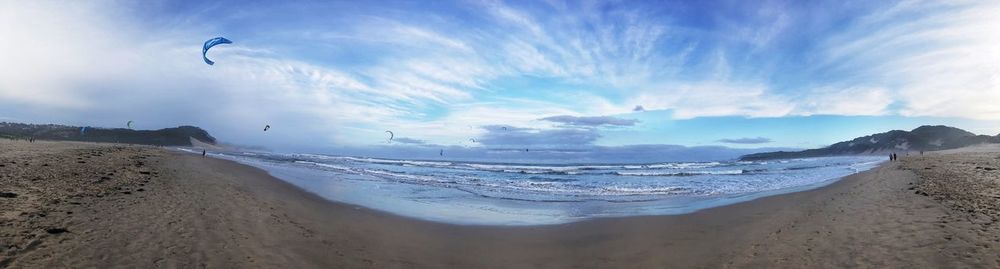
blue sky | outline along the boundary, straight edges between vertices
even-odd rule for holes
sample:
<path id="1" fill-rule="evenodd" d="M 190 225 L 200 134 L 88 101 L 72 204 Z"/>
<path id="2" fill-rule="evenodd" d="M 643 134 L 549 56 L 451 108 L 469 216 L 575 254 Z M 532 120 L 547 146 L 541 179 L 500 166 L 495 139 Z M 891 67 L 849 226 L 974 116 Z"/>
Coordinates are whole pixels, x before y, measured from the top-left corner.
<path id="1" fill-rule="evenodd" d="M 732 147 L 816 147 L 888 129 L 911 129 L 923 124 L 945 124 L 992 136 L 1000 130 L 1000 3 L 986 1 L 549 1 L 180 1 L 72 1 L 11 1 L 0 4 L 0 60 L 0 120 L 116 127 L 131 119 L 141 128 L 160 128 L 186 124 L 202 126 L 226 142 L 286 149 L 384 146 L 386 129 L 395 131 L 399 145 L 427 144 L 470 147 L 572 147 L 662 144 L 693 146 L 722 145 Z M 236 42 L 214 48 L 209 56 L 218 63 L 211 67 L 200 61 L 201 42 L 218 35 Z M 266 134 L 259 131 L 267 123 L 273 127 Z"/>

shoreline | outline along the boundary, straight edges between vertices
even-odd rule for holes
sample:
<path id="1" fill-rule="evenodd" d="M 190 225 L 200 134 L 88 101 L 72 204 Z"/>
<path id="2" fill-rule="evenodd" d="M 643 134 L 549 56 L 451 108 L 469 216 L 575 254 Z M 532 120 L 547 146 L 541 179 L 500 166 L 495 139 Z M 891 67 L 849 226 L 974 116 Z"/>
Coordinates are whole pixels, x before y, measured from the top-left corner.
<path id="1" fill-rule="evenodd" d="M 603 218 L 543 226 L 475 226 L 445 224 L 415 219 L 328 200 L 269 175 L 263 170 L 229 161 L 137 146 L 81 145 L 52 142 L 45 145 L 47 153 L 31 145 L 16 145 L 18 159 L 40 160 L 88 152 L 102 156 L 85 160 L 97 164 L 66 167 L 66 172 L 107 167 L 120 159 L 135 161 L 134 156 L 148 156 L 144 168 L 118 168 L 111 182 L 135 169 L 135 185 L 109 186 L 94 193 L 71 193 L 59 203 L 17 208 L 21 213 L 4 220 L 0 235 L 8 249 L 0 265 L 18 268 L 75 267 L 244 267 L 456 268 L 483 267 L 510 268 L 606 268 L 831 267 L 996 267 L 1000 260 L 988 247 L 1000 247 L 992 238 L 976 240 L 974 223 L 964 221 L 934 197 L 917 194 L 911 188 L 922 180 L 913 171 L 900 169 L 900 163 L 887 163 L 816 189 L 771 196 L 682 215 Z M 36 174 L 38 170 L 15 170 L 15 176 Z M 19 182 L 25 185 L 57 183 L 53 180 Z M 63 227 L 69 232 L 52 234 L 44 230 Z M 25 197 L 35 195 L 27 188 L 19 191 Z M 13 157 L 0 153 L 0 163 Z M 62 164 L 51 162 L 52 169 L 63 169 Z"/>
<path id="2" fill-rule="evenodd" d="M 800 190 L 781 190 L 777 193 L 773 194 L 766 192 L 753 193 L 739 196 L 737 197 L 750 197 L 738 202 L 724 205 L 705 208 L 689 212 L 676 214 L 650 215 L 624 216 L 592 217 L 563 223 L 514 225 L 502 224 L 459 224 L 418 218 L 350 203 L 328 199 L 317 194 L 271 174 L 264 169 L 226 159 L 214 157 L 207 157 L 217 160 L 227 162 L 237 166 L 244 166 L 239 169 L 252 169 L 262 173 L 271 180 L 286 186 L 293 195 L 306 197 L 310 199 L 333 204 L 339 207 L 350 207 L 358 210 L 369 211 L 373 214 L 379 214 L 387 217 L 404 219 L 408 221 L 422 222 L 434 225 L 454 226 L 495 229 L 542 228 L 552 226 L 570 226 L 582 223 L 623 220 L 634 218 L 645 218 L 682 217 L 689 215 L 711 210 L 721 210 L 726 211 L 731 210 L 723 208 L 737 206 L 741 204 L 754 202 L 763 199 L 818 190 L 829 187 L 853 176 L 881 168 L 885 163 L 870 169 L 846 176 L 810 185 L 790 188 Z M 180 154 L 193 154 L 185 151 Z"/>
<path id="3" fill-rule="evenodd" d="M 377 183 L 353 180 L 347 183 L 331 178 L 350 177 L 350 175 L 330 175 L 309 169 L 263 162 L 251 157 L 247 158 L 226 154 L 209 154 L 210 157 L 233 161 L 263 170 L 278 179 L 292 184 L 304 190 L 334 202 L 358 206 L 403 217 L 454 225 L 487 226 L 532 226 L 565 224 L 595 219 L 643 216 L 659 216 L 682 215 L 717 207 L 740 203 L 771 196 L 803 191 L 823 187 L 838 181 L 845 176 L 816 177 L 823 180 L 792 187 L 736 194 L 732 193 L 709 195 L 684 194 L 665 196 L 654 196 L 647 194 L 649 198 L 631 198 L 639 196 L 620 196 L 638 200 L 619 201 L 615 198 L 593 197 L 594 199 L 538 200 L 476 195 L 475 191 L 464 192 L 452 187 L 426 186 L 419 183 Z M 847 170 L 841 173 L 847 176 L 872 169 L 883 160 L 866 159 L 842 168 L 854 170 L 848 174 Z M 352 194 L 359 192 L 370 192 L 376 197 L 387 197 L 380 200 Z M 420 199 L 433 195 L 437 200 L 426 202 Z M 191 154 L 191 150 L 179 148 L 178 152 Z M 410 193 L 422 193 L 410 198 Z M 333 195 L 330 190 L 336 190 Z"/>

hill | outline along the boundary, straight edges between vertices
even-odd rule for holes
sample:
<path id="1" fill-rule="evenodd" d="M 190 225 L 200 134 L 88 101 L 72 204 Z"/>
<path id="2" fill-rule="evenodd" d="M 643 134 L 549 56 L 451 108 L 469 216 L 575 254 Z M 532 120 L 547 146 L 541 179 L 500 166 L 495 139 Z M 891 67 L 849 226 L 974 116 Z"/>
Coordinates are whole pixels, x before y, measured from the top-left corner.
<path id="1" fill-rule="evenodd" d="M 166 146 L 192 146 L 191 138 L 207 143 L 216 144 L 216 139 L 203 129 L 192 126 L 182 126 L 157 130 L 136 130 L 120 128 L 105 128 L 87 127 L 81 131 L 82 127 L 50 124 L 31 124 L 0 122 L 0 138 L 17 139 L 23 139 L 34 138 L 40 140 L 53 140 L 99 142 L 107 142 Z"/>
<path id="2" fill-rule="evenodd" d="M 978 144 L 989 143 L 1000 143 L 1000 135 L 996 136 L 977 135 L 958 128 L 938 125 L 936 126 L 921 126 L 910 131 L 895 130 L 856 138 L 848 141 L 841 142 L 822 148 L 791 152 L 783 151 L 751 154 L 743 156 L 739 159 L 747 161 L 754 160 L 796 158 L 848 155 L 866 155 L 928 151 L 952 149 Z"/>

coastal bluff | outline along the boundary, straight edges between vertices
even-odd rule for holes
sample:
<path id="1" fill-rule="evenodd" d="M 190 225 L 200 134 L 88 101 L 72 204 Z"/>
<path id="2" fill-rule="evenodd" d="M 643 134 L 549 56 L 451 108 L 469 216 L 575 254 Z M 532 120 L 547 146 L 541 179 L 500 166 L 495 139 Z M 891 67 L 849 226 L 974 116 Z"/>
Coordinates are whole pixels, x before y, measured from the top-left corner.
<path id="1" fill-rule="evenodd" d="M 192 146 L 192 139 L 211 144 L 216 144 L 216 139 L 203 129 L 193 126 L 183 126 L 153 130 L 137 130 L 122 128 L 109 128 L 72 126 L 52 124 L 33 124 L 0 122 L 0 138 L 13 139 L 26 139 L 47 140 L 116 143 L 138 144 L 160 146 Z"/>
<path id="2" fill-rule="evenodd" d="M 740 157 L 740 161 L 749 161 L 775 159 L 802 158 L 851 155 L 881 155 L 895 152 L 900 153 L 944 150 L 960 148 L 979 144 L 1000 143 L 1000 135 L 995 136 L 979 135 L 954 127 L 939 125 L 924 125 L 910 131 L 896 130 L 859 137 L 847 141 L 839 142 L 823 148 L 794 151 L 782 151 L 758 153 L 745 155 Z"/>

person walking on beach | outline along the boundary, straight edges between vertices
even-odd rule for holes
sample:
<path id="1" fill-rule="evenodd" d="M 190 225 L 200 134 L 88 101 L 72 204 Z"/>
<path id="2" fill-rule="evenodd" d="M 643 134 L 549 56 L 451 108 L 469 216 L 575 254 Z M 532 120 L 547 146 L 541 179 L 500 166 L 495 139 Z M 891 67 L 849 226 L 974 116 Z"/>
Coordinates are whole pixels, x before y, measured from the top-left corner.
<path id="1" fill-rule="evenodd" d="M 205 157 L 206 155 L 206 150 L 203 149 L 202 156 Z"/>

